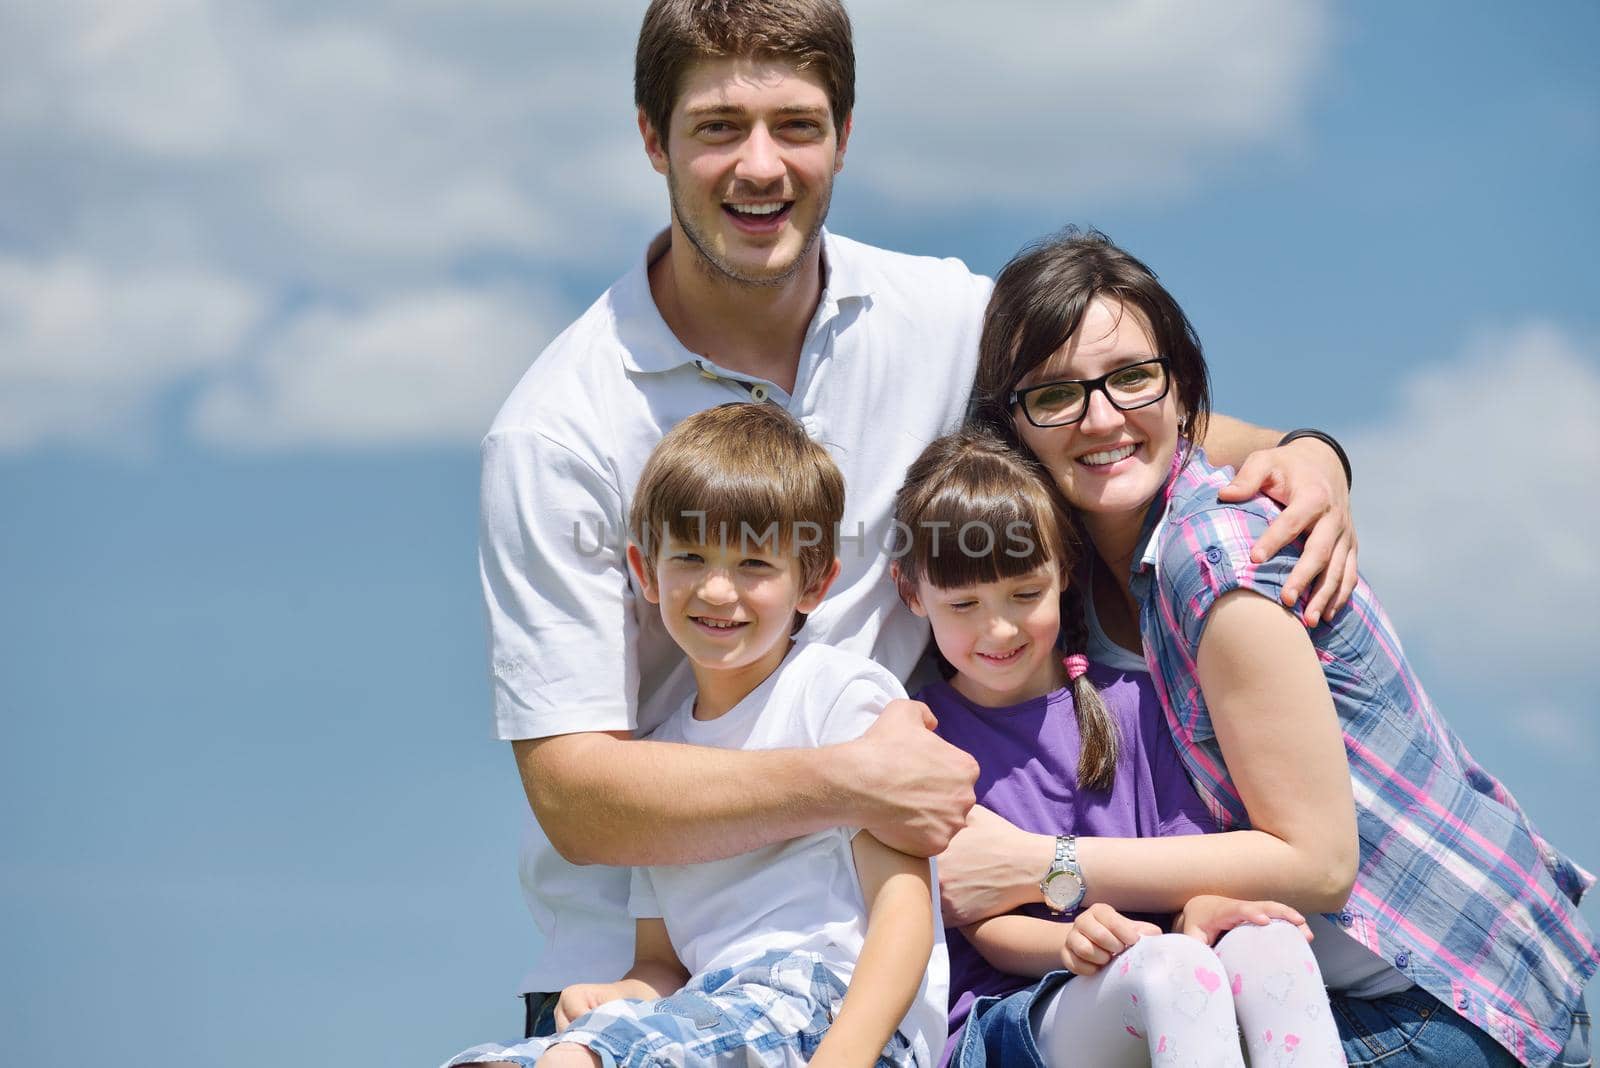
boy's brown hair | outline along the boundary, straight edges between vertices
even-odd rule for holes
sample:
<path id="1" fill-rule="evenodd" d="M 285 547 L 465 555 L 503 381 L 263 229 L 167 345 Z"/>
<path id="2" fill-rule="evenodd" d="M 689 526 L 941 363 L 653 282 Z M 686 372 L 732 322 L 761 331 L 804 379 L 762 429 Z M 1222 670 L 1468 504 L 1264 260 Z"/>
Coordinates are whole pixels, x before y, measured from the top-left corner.
<path id="1" fill-rule="evenodd" d="M 855 65 L 851 24 L 840 0 L 653 0 L 645 14 L 637 42 L 634 81 L 635 102 L 665 144 L 684 75 L 694 63 L 711 58 L 746 57 L 781 60 L 817 74 L 828 94 L 836 130 L 841 130 L 853 108 L 855 95 Z"/>
<path id="2" fill-rule="evenodd" d="M 768 551 L 789 551 L 798 557 L 802 589 L 810 590 L 828 574 L 836 554 L 838 528 L 843 516 L 845 493 L 843 476 L 824 447 L 810 438 L 795 417 L 773 404 L 737 402 L 698 412 L 680 422 L 662 438 L 647 461 L 630 507 L 629 529 L 649 575 L 654 575 L 664 532 L 680 542 L 737 545 Z"/>

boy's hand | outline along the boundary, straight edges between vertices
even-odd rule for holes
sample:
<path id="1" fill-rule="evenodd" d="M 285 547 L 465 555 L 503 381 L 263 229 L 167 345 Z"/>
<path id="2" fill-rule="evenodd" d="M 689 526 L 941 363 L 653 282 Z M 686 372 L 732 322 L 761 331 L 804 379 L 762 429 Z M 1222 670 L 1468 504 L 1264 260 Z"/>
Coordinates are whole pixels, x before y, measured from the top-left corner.
<path id="1" fill-rule="evenodd" d="M 608 1002 L 625 998 L 641 996 L 633 984 L 626 980 L 600 984 L 575 984 L 564 988 L 559 998 L 554 1017 L 557 1031 L 565 1030 L 572 1022 Z"/>
<path id="2" fill-rule="evenodd" d="M 1146 935 L 1159 935 L 1163 932 L 1153 924 L 1128 918 L 1107 904 L 1096 902 L 1069 924 L 1062 951 L 1063 966 L 1075 975 L 1084 976 L 1094 975 L 1114 957 Z"/>
<path id="3" fill-rule="evenodd" d="M 1188 902 L 1173 924 L 1175 931 L 1197 939 L 1212 946 L 1220 936 L 1233 928 L 1247 924 L 1265 925 L 1275 919 L 1287 921 L 1299 927 L 1309 943 L 1313 935 L 1302 914 L 1286 905 L 1272 901 L 1247 901 L 1214 895 L 1199 895 Z"/>

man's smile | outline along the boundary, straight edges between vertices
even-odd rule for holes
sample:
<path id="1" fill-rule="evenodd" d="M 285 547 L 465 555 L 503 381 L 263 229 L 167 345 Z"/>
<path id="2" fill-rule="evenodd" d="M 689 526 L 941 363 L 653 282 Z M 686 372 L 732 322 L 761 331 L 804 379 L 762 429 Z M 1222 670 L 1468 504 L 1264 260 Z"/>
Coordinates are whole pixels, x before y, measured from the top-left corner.
<path id="1" fill-rule="evenodd" d="M 792 213 L 795 202 L 791 199 L 744 203 L 724 203 L 721 208 L 740 230 L 751 233 L 771 233 L 779 229 Z"/>

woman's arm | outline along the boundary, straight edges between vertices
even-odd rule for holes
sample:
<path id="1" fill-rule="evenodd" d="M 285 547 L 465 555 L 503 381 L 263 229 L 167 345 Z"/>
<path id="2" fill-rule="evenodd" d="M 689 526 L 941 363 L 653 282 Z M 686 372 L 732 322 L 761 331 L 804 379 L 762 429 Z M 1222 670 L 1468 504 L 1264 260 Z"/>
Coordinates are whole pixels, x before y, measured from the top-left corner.
<path id="1" fill-rule="evenodd" d="M 935 942 L 930 863 L 890 849 L 864 830 L 853 839 L 852 848 L 858 875 L 869 912 L 865 942 L 837 1019 L 832 1023 L 810 1064 L 817 1066 L 864 1068 L 873 1064 L 908 1011 L 921 984 Z"/>
<path id="2" fill-rule="evenodd" d="M 1162 838 L 1078 838 L 1077 852 L 1090 900 L 1137 912 L 1175 912 L 1199 894 L 1280 901 L 1302 911 L 1335 912 L 1346 901 L 1359 857 L 1353 800 L 1342 735 L 1322 669 L 1305 629 L 1275 602 L 1248 590 L 1233 590 L 1214 602 L 1200 641 L 1197 665 L 1199 680 L 1231 778 L 1249 814 L 1252 830 Z M 1041 900 L 1037 885 L 1052 857 L 1053 839 L 1019 830 L 992 813 L 976 811 L 939 860 L 947 923 L 964 924 Z"/>
<path id="3" fill-rule="evenodd" d="M 1252 830 L 1224 834 L 1147 840 L 1080 839 L 1078 853 L 1092 897 L 1134 910 L 1176 910 L 1187 897 L 1205 892 L 1246 899 L 1272 899 L 1305 911 L 1334 912 L 1346 902 L 1359 857 L 1354 806 L 1341 729 L 1320 661 L 1304 628 L 1277 604 L 1250 590 L 1235 589 L 1212 604 L 1199 644 L 1196 673 L 1231 779 L 1249 815 Z"/>

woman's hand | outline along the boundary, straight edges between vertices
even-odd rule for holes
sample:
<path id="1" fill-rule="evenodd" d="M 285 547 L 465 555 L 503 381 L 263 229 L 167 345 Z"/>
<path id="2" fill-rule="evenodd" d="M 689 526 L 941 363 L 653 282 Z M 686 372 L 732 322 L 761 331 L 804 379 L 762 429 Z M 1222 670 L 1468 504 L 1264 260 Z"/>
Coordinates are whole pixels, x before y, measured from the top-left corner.
<path id="1" fill-rule="evenodd" d="M 1163 932 L 1153 924 L 1128 918 L 1107 904 L 1097 903 L 1087 909 L 1068 925 L 1061 954 L 1063 966 L 1075 975 L 1093 976 L 1114 957 L 1146 935 L 1159 935 Z"/>
<path id="2" fill-rule="evenodd" d="M 938 878 L 945 926 L 963 926 L 1011 911 L 1023 904 L 1039 901 L 1038 883 L 1049 867 L 1054 853 L 1054 837 L 1026 832 L 982 806 L 975 805 L 967 812 L 966 823 L 938 858 Z"/>
<path id="3" fill-rule="evenodd" d="M 1309 943 L 1313 935 L 1302 914 L 1286 905 L 1273 901 L 1247 901 L 1210 894 L 1197 896 L 1189 901 L 1174 922 L 1174 931 L 1195 938 L 1208 946 L 1214 944 L 1220 936 L 1233 928 L 1247 924 L 1264 925 L 1276 920 L 1283 920 L 1298 926 Z"/>

